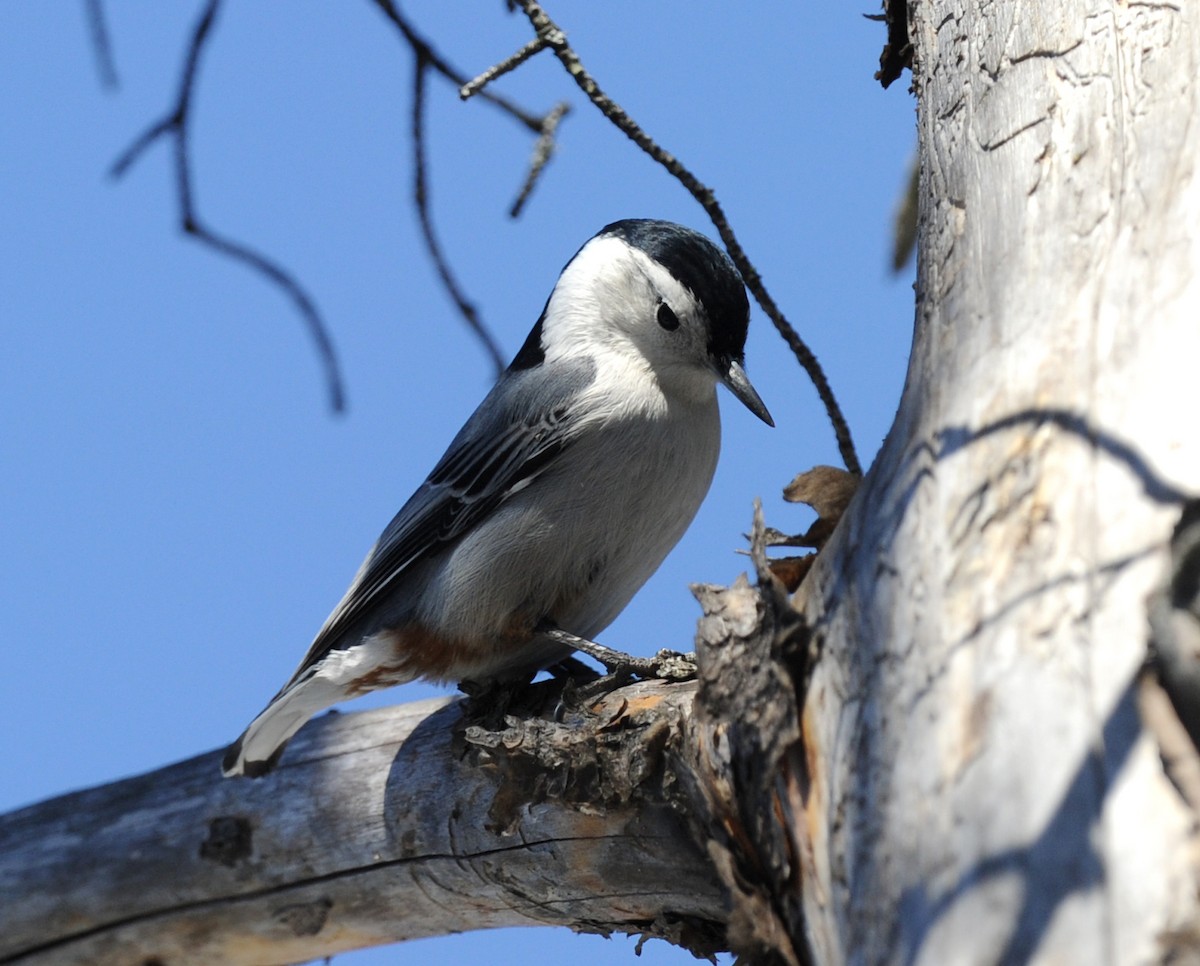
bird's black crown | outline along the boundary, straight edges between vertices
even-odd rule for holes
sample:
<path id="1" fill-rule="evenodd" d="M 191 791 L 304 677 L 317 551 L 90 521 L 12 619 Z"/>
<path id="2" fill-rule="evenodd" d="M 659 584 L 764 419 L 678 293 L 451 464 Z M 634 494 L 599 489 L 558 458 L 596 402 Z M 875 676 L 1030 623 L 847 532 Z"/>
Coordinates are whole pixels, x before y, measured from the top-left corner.
<path id="1" fill-rule="evenodd" d="M 704 305 L 709 322 L 709 352 L 716 359 L 742 361 L 749 320 L 749 305 L 742 279 L 730 258 L 705 236 L 691 229 L 673 223 L 650 219 L 626 219 L 609 224 L 597 236 L 616 236 L 662 265 Z"/>

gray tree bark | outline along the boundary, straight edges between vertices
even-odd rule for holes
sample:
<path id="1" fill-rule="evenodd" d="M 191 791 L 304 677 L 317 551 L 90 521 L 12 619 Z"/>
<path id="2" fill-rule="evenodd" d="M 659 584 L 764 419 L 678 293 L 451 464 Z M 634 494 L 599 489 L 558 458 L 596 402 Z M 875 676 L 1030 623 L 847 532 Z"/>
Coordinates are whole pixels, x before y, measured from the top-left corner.
<path id="1" fill-rule="evenodd" d="M 803 691 L 803 756 L 779 771 L 803 789 L 801 823 L 812 835 L 790 900 L 803 906 L 801 933 L 816 961 L 828 963 L 1150 963 L 1198 953 L 1194 815 L 1163 772 L 1159 745 L 1138 714 L 1139 675 L 1148 653 L 1147 599 L 1168 574 L 1168 543 L 1185 497 L 1200 490 L 1200 447 L 1189 390 L 1200 353 L 1200 11 L 1193 3 L 975 3 L 954 1 L 911 5 L 921 162 L 919 274 L 915 337 L 907 383 L 894 427 L 853 506 L 798 596 L 814 656 Z"/>
<path id="2" fill-rule="evenodd" d="M 262 964 L 306 961 L 355 948 L 477 928 L 549 924 L 602 933 L 621 931 L 666 938 L 705 954 L 722 945 L 726 907 L 720 888 L 677 807 L 674 759 L 696 687 L 658 683 L 634 685 L 567 713 L 561 723 L 540 715 L 479 724 L 463 719 L 461 702 L 445 699 L 352 715 L 328 715 L 302 730 L 278 770 L 262 780 L 222 780 L 218 750 L 149 774 L 51 800 L 0 818 L 0 963 L 59 964 Z"/>

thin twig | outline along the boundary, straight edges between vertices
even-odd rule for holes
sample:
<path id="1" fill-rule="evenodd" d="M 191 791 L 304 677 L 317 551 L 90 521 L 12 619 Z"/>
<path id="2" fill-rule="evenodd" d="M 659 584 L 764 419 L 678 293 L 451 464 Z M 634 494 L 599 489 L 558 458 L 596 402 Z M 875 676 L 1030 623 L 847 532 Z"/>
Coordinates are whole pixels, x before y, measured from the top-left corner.
<path id="1" fill-rule="evenodd" d="M 301 315 L 317 348 L 325 373 L 331 408 L 337 413 L 345 409 L 344 389 L 336 353 L 323 321 L 312 299 L 291 274 L 259 252 L 219 234 L 203 225 L 197 215 L 192 186 L 189 140 L 190 105 L 200 58 L 220 7 L 221 0 L 209 0 L 193 32 L 181 74 L 176 102 L 168 114 L 148 127 L 118 158 L 110 168 L 110 176 L 120 179 L 148 148 L 162 136 L 169 136 L 173 140 L 177 199 L 181 229 L 186 235 L 216 252 L 245 264 L 279 287 L 291 300 Z"/>
<path id="2" fill-rule="evenodd" d="M 571 108 L 566 101 L 558 103 L 545 117 L 543 131 L 535 143 L 527 176 L 509 212 L 510 217 L 518 218 L 531 195 L 542 173 L 555 151 L 555 136 L 558 124 Z"/>
<path id="3" fill-rule="evenodd" d="M 128 146 L 109 168 L 109 176 L 115 180 L 119 180 L 147 148 L 163 134 L 173 131 L 177 120 L 172 116 L 168 116 L 151 125 Z"/>
<path id="4" fill-rule="evenodd" d="M 683 185 L 708 214 L 746 284 L 808 375 L 824 405 L 834 430 L 841 456 L 849 472 L 861 475 L 862 469 L 856 453 L 849 427 L 819 362 L 782 313 L 767 291 L 758 272 L 745 254 L 712 190 L 701 182 L 677 159 L 663 149 L 634 122 L 625 111 L 602 91 L 567 42 L 565 34 L 535 0 L 516 0 L 544 45 L 551 48 L 562 65 L 593 104 L 616 126 Z"/>
<path id="5" fill-rule="evenodd" d="M 518 218 L 555 151 L 555 137 L 559 123 L 571 109 L 566 101 L 557 103 L 542 119 L 539 137 L 534 147 L 528 172 L 520 190 L 509 211 L 510 218 Z M 469 82 L 460 87 L 459 94 L 461 99 L 466 100 L 481 93 L 487 96 L 485 89 L 490 83 L 515 69 L 534 55 L 547 47 L 546 42 L 538 36 L 508 58 L 492 66 Z"/>
<path id="6" fill-rule="evenodd" d="M 502 96 L 483 89 L 488 80 L 476 83 L 446 61 L 403 15 L 393 0 L 371 0 L 389 22 L 395 27 L 412 50 L 416 61 L 416 90 L 414 94 L 413 127 L 417 208 L 421 227 L 427 248 L 445 288 L 469 327 L 476 333 L 497 366 L 497 372 L 503 371 L 503 362 L 496 340 L 480 319 L 474 305 L 467 300 L 449 268 L 449 264 L 434 233 L 431 211 L 428 200 L 423 125 L 426 70 L 432 70 L 454 84 L 464 98 L 476 93 L 520 124 L 538 135 L 530 170 L 509 215 L 517 217 L 554 151 L 554 137 L 558 124 L 567 111 L 566 104 L 557 105 L 542 117 L 534 115 Z M 489 80 L 503 72 L 493 68 L 489 73 Z M 476 89 L 470 93 L 463 93 L 473 85 Z"/>
<path id="7" fill-rule="evenodd" d="M 94 52 L 102 86 L 110 91 L 114 91 L 120 86 L 106 21 L 102 0 L 85 0 L 85 9 Z"/>
<path id="8" fill-rule="evenodd" d="M 219 235 L 199 224 L 194 218 L 183 225 L 184 230 L 189 236 L 220 254 L 242 262 L 272 281 L 287 294 L 302 317 L 325 368 L 331 408 L 336 412 L 344 412 L 346 403 L 335 350 L 321 317 L 311 298 L 290 274 L 262 254 L 240 243 Z"/>
<path id="9" fill-rule="evenodd" d="M 391 23 L 398 29 L 417 57 L 423 57 L 434 70 L 460 89 L 469 82 L 469 78 L 451 65 L 421 36 L 403 16 L 392 0 L 371 0 Z M 480 96 L 500 109 L 535 134 L 541 134 L 545 120 L 533 114 L 500 95 L 485 90 Z"/>
<path id="10" fill-rule="evenodd" d="M 503 372 L 505 365 L 497 342 L 479 318 L 476 308 L 464 295 L 445 258 L 435 233 L 429 207 L 424 140 L 425 74 L 431 67 L 430 62 L 418 51 L 415 62 L 412 131 L 414 158 L 414 199 L 424 240 L 441 280 L 463 317 L 487 350 L 495 367 L 497 377 Z"/>
<path id="11" fill-rule="evenodd" d="M 546 48 L 546 44 L 540 37 L 532 40 L 510 57 L 491 67 L 475 78 L 460 87 L 459 96 L 464 101 L 481 91 L 492 81 L 515 69 L 535 54 Z"/>

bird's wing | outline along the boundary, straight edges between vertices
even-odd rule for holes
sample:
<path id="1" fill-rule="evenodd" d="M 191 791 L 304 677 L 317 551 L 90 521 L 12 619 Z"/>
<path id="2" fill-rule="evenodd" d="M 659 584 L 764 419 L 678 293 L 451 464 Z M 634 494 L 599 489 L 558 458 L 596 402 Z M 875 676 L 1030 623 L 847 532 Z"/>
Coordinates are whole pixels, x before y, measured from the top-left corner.
<path id="1" fill-rule="evenodd" d="M 496 508 L 541 475 L 577 437 L 583 421 L 578 399 L 593 377 L 594 367 L 588 359 L 577 365 L 558 365 L 554 380 L 546 380 L 544 371 L 508 370 L 470 418 L 425 481 L 391 521 L 368 556 L 346 594 L 325 623 L 288 686 L 322 658 L 378 605 L 410 566 L 458 540 Z"/>

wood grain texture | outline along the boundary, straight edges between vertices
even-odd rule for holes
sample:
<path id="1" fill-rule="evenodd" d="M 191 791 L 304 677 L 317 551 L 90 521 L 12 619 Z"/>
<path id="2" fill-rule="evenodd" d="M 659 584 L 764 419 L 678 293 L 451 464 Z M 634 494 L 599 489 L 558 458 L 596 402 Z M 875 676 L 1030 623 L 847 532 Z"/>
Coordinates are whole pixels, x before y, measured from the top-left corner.
<path id="1" fill-rule="evenodd" d="M 808 946 L 824 963 L 1147 963 L 1164 961 L 1195 928 L 1197 909 L 1191 814 L 1164 774 L 1157 746 L 1136 712 L 1137 677 L 1148 652 L 1147 597 L 1166 573 L 1168 540 L 1185 498 L 1200 490 L 1200 435 L 1195 430 L 1194 373 L 1200 354 L 1200 9 L 1191 3 L 984 3 L 955 0 L 912 5 L 921 164 L 921 229 L 916 330 L 905 394 L 885 447 L 800 594 L 818 660 L 805 696 L 803 729 L 809 766 L 805 797 L 813 856 L 800 875 Z"/>
<path id="2" fill-rule="evenodd" d="M 503 719 L 491 726 L 463 720 L 461 702 L 446 699 L 318 720 L 300 732 L 277 771 L 260 780 L 220 778 L 217 751 L 139 777 L 57 798 L 0 818 L 0 963 L 183 963 L 260 964 L 304 961 L 359 947 L 476 928 L 552 924 L 599 932 L 622 931 L 667 937 L 703 952 L 720 944 L 726 907 L 716 877 L 673 802 L 670 759 L 690 708 L 694 685 L 634 684 L 554 721 L 536 716 Z"/>

